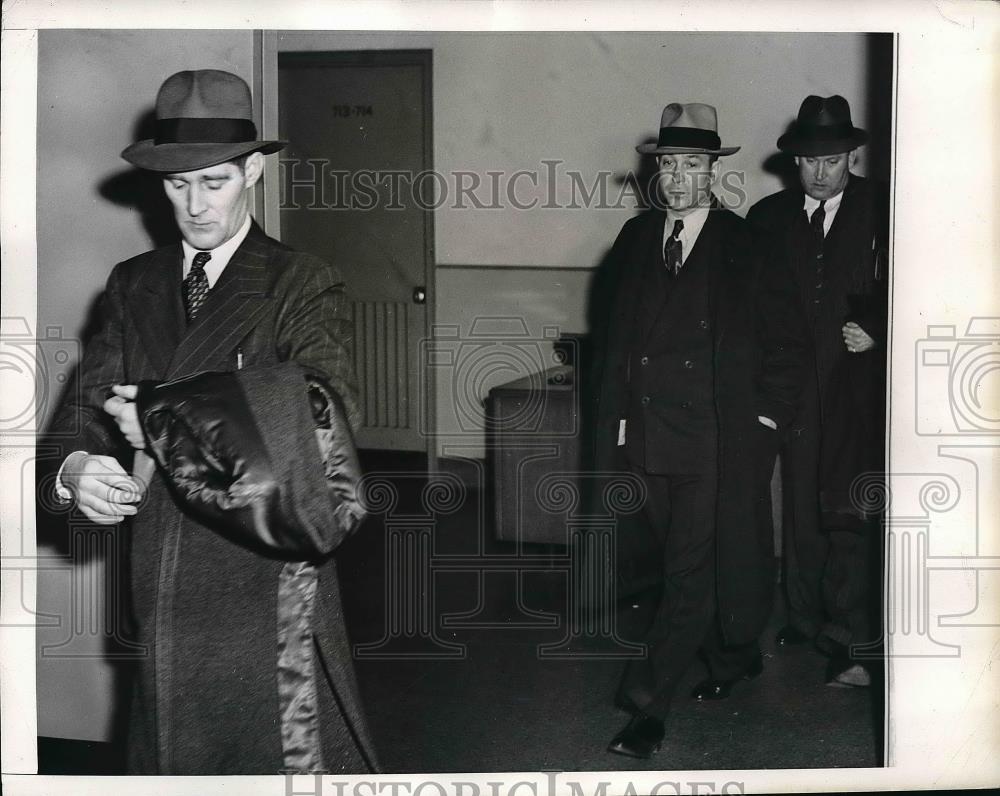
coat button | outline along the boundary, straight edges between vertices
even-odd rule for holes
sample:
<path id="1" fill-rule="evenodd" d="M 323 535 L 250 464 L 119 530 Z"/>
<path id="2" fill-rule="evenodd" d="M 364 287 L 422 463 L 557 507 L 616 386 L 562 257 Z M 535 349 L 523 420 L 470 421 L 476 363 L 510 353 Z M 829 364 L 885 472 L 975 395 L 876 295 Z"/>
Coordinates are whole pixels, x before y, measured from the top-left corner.
<path id="1" fill-rule="evenodd" d="M 707 320 L 704 320 L 704 319 L 699 321 L 699 327 L 702 329 L 706 329 L 708 328 L 708 324 Z"/>
<path id="2" fill-rule="evenodd" d="M 687 369 L 692 369 L 694 365 L 693 361 L 689 360 L 684 361 L 684 367 Z"/>
<path id="3" fill-rule="evenodd" d="M 650 400 L 649 396 L 643 396 L 641 399 L 641 403 L 643 406 L 647 406 L 650 402 Z"/>
<path id="4" fill-rule="evenodd" d="M 645 365 L 647 365 L 649 360 L 648 356 L 642 356 L 640 360 L 640 364 Z"/>
<path id="5" fill-rule="evenodd" d="M 685 409 L 690 409 L 692 405 L 691 406 L 691 402 L 687 401 L 685 401 L 681 403 L 681 407 Z"/>

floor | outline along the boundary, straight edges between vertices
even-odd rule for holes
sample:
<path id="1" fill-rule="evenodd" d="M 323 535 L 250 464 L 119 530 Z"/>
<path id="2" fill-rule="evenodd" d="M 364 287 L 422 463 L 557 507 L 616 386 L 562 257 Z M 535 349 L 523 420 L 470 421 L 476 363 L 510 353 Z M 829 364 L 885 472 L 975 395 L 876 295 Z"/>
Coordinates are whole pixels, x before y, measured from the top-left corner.
<path id="1" fill-rule="evenodd" d="M 530 566 L 497 567 L 487 575 L 474 562 L 484 556 L 508 562 L 519 553 L 512 543 L 494 542 L 488 506 L 471 470 L 459 463 L 445 463 L 451 484 L 465 485 L 450 497 L 427 498 L 417 461 L 403 467 L 394 459 L 392 483 L 399 499 L 391 514 L 372 518 L 339 552 L 342 588 L 352 640 L 361 647 L 356 662 L 363 698 L 385 772 L 568 771 L 863 767 L 881 765 L 881 688 L 847 689 L 824 686 L 825 657 L 808 647 L 778 649 L 772 640 L 784 617 L 779 599 L 763 641 L 764 675 L 737 687 L 728 700 L 701 704 L 687 695 L 705 673 L 700 664 L 690 669 L 668 721 L 663 749 L 649 762 L 606 753 L 607 742 L 629 719 L 611 702 L 623 665 L 619 646 L 600 623 L 567 643 L 568 579 L 562 547 L 526 546 Z M 40 768 L 43 773 L 118 773 L 121 756 L 111 745 L 40 739 Z M 655 590 L 619 602 L 615 614 L 619 636 L 630 636 L 655 606 Z M 407 628 L 405 606 L 400 615 L 388 611 L 399 591 L 423 595 L 405 605 L 426 608 Z M 366 462 L 367 471 L 388 469 L 377 457 Z M 427 523 L 428 504 L 440 511 Z M 521 570 L 519 590 L 514 587 L 517 569 Z M 395 577 L 405 570 L 410 580 Z"/>
<path id="2" fill-rule="evenodd" d="M 521 606 L 515 600 L 514 574 L 440 571 L 434 581 L 436 645 L 386 633 L 384 569 L 386 533 L 383 525 L 351 540 L 341 560 L 342 585 L 356 643 L 382 644 L 378 651 L 399 658 L 358 661 L 359 677 L 383 767 L 389 772 L 537 771 L 541 769 L 588 770 L 868 767 L 881 764 L 881 689 L 832 688 L 823 684 L 827 659 L 810 647 L 777 648 L 773 639 L 784 618 L 779 599 L 762 643 L 765 668 L 761 678 L 739 685 L 728 700 L 701 704 L 687 695 L 705 674 L 700 664 L 691 668 L 667 723 L 664 747 L 651 761 L 638 761 L 605 752 L 610 739 L 629 719 L 611 702 L 624 663 L 608 655 L 619 648 L 599 635 L 575 639 L 568 658 L 556 659 L 539 654 L 542 647 L 557 645 L 566 635 L 567 575 L 558 565 L 523 575 Z M 436 562 L 469 549 L 475 539 L 483 539 L 483 555 L 515 555 L 514 544 L 493 542 L 490 533 L 480 534 L 479 498 L 473 488 L 459 511 L 437 518 L 432 531 Z M 656 591 L 648 591 L 619 603 L 616 616 L 621 635 L 630 636 L 655 606 Z M 446 655 L 446 644 L 458 645 L 458 658 L 406 659 L 407 652 Z M 450 626 L 448 614 L 475 614 L 465 627 Z M 563 549 L 536 547 L 528 552 L 542 558 Z M 546 614 L 558 625 L 542 626 Z"/>

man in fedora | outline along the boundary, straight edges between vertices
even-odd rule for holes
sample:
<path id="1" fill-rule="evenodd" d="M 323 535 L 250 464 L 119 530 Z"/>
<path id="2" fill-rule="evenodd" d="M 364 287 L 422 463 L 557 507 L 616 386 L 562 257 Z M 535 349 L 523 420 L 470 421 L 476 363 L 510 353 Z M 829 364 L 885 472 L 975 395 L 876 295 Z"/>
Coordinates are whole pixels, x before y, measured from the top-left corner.
<path id="1" fill-rule="evenodd" d="M 888 205 L 886 191 L 875 182 L 852 173 L 859 147 L 868 141 L 867 133 L 853 125 L 848 101 L 839 95 L 806 97 L 791 128 L 776 141 L 779 149 L 795 158 L 800 186 L 766 197 L 751 208 L 748 217 L 762 248 L 768 250 L 768 267 L 793 275 L 796 301 L 808 320 L 810 357 L 800 410 L 782 437 L 784 585 L 789 607 L 788 624 L 778 632 L 779 646 L 814 641 L 832 658 L 827 676 L 830 684 L 865 686 L 871 681 L 868 671 L 848 654 L 850 645 L 874 641 L 870 620 L 874 595 L 869 583 L 877 574 L 877 522 L 861 492 L 860 475 L 884 471 L 884 418 L 886 346 Z"/>
<path id="2" fill-rule="evenodd" d="M 87 346 L 77 374 L 79 387 L 57 414 L 53 430 L 82 429 L 68 440 L 55 491 L 93 522 L 127 530 L 135 643 L 146 651 L 137 667 L 129 713 L 128 770 L 138 774 L 275 774 L 282 770 L 371 771 L 375 766 L 357 694 L 332 560 L 275 553 L 275 539 L 237 538 L 191 510 L 162 468 L 154 474 L 135 399 L 152 383 L 197 383 L 195 374 L 240 373 L 242 388 L 233 394 L 256 408 L 254 434 L 275 444 L 266 451 L 280 467 L 301 465 L 298 489 L 324 487 L 314 425 L 284 440 L 288 417 L 311 417 L 303 376 L 329 385 L 356 419 L 350 312 L 339 271 L 312 255 L 295 252 L 266 236 L 250 216 L 252 189 L 262 175 L 265 154 L 279 151 L 285 142 L 258 140 L 248 85 L 236 75 L 216 70 L 181 71 L 166 79 L 157 95 L 155 137 L 127 147 L 121 156 L 131 164 L 160 176 L 180 233 L 180 242 L 121 262 L 111 271 L 100 307 L 99 330 Z M 285 510 L 326 505 L 322 495 L 295 495 Z M 172 451 L 189 462 L 189 480 L 203 476 L 206 468 L 194 465 L 198 451 Z M 247 526 L 248 537 L 268 526 L 260 522 Z M 278 383 L 269 375 L 278 372 L 292 375 Z M 220 444 L 225 429 L 208 430 Z"/>
<path id="3" fill-rule="evenodd" d="M 616 276 L 609 314 L 595 330 L 597 421 L 595 460 L 599 472 L 632 472 L 645 484 L 644 526 L 662 551 L 662 597 L 645 637 L 646 657 L 629 662 L 617 700 L 633 717 L 608 747 L 611 752 L 645 759 L 658 749 L 664 734 L 664 721 L 679 681 L 700 648 L 706 655 L 710 675 L 691 695 L 699 700 L 723 700 L 738 681 L 759 676 L 763 667 L 757 641 L 771 610 L 773 552 L 769 484 L 780 432 L 794 414 L 802 360 L 800 317 L 786 279 L 773 270 L 760 280 L 746 221 L 721 206 L 711 191 L 720 173 L 720 159 L 739 150 L 721 145 L 714 106 L 672 103 L 664 109 L 657 143 L 638 146 L 638 152 L 657 156 L 659 202 L 624 225 L 609 255 L 609 272 Z"/>

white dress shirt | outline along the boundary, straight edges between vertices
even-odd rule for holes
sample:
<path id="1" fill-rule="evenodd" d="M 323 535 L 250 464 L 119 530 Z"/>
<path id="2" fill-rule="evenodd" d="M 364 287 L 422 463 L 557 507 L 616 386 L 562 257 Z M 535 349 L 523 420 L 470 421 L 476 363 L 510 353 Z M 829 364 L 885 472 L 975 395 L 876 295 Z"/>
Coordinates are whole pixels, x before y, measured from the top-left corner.
<path id="1" fill-rule="evenodd" d="M 679 238 L 682 245 L 682 265 L 687 259 L 694 246 L 707 219 L 710 211 L 710 207 L 699 207 L 685 216 L 675 216 L 668 209 L 665 220 L 661 250 L 665 247 L 668 239 L 672 236 L 674 225 L 677 220 L 682 220 L 684 225 Z"/>
<path id="2" fill-rule="evenodd" d="M 824 236 L 828 235 L 842 200 L 843 196 L 843 190 L 841 192 L 825 201 L 824 208 L 825 215 L 824 222 Z M 809 219 L 811 220 L 814 212 L 819 206 L 820 201 L 806 194 L 804 202 L 804 208 Z"/>
<path id="3" fill-rule="evenodd" d="M 215 249 L 209 251 L 211 258 L 204 267 L 210 290 L 213 287 L 237 249 L 242 243 L 248 234 L 251 224 L 251 218 L 249 213 L 244 222 L 234 236 Z M 187 241 L 182 240 L 183 258 L 183 270 L 182 277 L 186 278 L 190 272 L 194 257 L 201 250 L 193 248 Z"/>

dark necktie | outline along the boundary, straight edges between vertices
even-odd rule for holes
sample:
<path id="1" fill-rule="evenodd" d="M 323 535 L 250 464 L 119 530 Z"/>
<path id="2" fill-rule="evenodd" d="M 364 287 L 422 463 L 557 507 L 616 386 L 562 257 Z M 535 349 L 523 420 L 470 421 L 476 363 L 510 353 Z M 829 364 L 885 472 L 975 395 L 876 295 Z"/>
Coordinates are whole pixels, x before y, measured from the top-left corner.
<path id="1" fill-rule="evenodd" d="M 811 236 L 811 253 L 813 257 L 815 268 L 815 289 L 813 301 L 813 305 L 819 305 L 824 282 L 824 244 L 825 200 L 821 200 L 818 207 L 814 210 L 810 220 Z"/>
<path id="2" fill-rule="evenodd" d="M 199 250 L 194 257 L 190 271 L 183 284 L 186 315 L 189 323 L 193 322 L 209 291 L 209 284 L 204 268 L 205 264 L 211 259 L 211 253 Z"/>
<path id="3" fill-rule="evenodd" d="M 676 275 L 679 271 L 681 267 L 683 258 L 683 245 L 679 237 L 684 225 L 682 220 L 678 218 L 675 222 L 671 236 L 667 240 L 664 247 L 664 261 L 667 271 L 672 275 Z"/>

